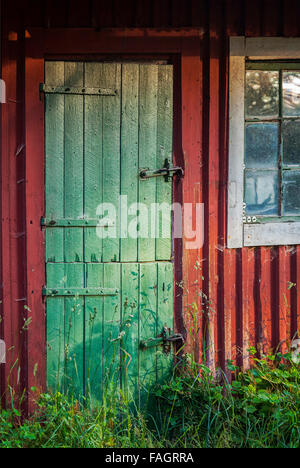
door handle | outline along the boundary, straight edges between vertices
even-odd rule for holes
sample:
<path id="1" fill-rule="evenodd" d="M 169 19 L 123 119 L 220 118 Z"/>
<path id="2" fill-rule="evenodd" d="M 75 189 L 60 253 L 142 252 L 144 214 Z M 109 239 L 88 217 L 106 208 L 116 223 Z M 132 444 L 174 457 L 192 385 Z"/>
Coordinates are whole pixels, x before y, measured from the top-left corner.
<path id="1" fill-rule="evenodd" d="M 162 346 L 165 354 L 169 354 L 171 350 L 171 344 L 174 343 L 180 343 L 183 345 L 185 341 L 183 335 L 179 333 L 171 335 L 171 330 L 169 329 L 165 326 L 162 331 L 162 333 L 155 338 L 149 338 L 146 340 L 141 340 L 140 345 L 140 347 L 143 351 L 149 348 L 155 347 Z"/>
<path id="2" fill-rule="evenodd" d="M 166 158 L 163 168 L 155 170 L 150 170 L 149 168 L 145 169 L 141 169 L 139 174 L 141 179 L 144 180 L 155 177 L 163 176 L 164 177 L 166 182 L 169 182 L 171 176 L 175 175 L 179 177 L 180 178 L 184 177 L 184 169 L 178 166 L 170 166 L 169 160 L 167 159 Z"/>

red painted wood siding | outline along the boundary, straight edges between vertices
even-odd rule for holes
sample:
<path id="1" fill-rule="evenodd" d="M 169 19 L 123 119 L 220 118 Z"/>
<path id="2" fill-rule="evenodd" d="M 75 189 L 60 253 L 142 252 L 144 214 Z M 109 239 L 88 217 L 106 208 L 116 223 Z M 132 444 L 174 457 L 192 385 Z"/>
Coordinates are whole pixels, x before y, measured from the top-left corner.
<path id="1" fill-rule="evenodd" d="M 24 142 L 24 106 L 23 45 L 20 30 L 22 20 L 26 26 L 52 27 L 177 27 L 202 26 L 205 32 L 199 51 L 198 67 L 190 70 L 190 88 L 181 90 L 185 100 L 196 100 L 198 105 L 194 114 L 190 116 L 191 126 L 181 130 L 190 133 L 191 145 L 196 145 L 199 157 L 191 162 L 185 153 L 186 176 L 183 198 L 205 202 L 205 246 L 200 252 L 183 251 L 183 279 L 191 283 L 198 280 L 215 312 L 211 314 L 208 338 L 210 362 L 225 365 L 226 359 L 232 359 L 245 367 L 249 365 L 247 350 L 251 344 L 265 351 L 294 336 L 299 327 L 300 287 L 287 290 L 289 281 L 296 283 L 300 274 L 300 247 L 282 247 L 229 250 L 225 249 L 226 227 L 228 135 L 228 37 L 232 35 L 261 36 L 299 36 L 300 30 L 299 20 L 300 4 L 298 0 L 213 0 L 209 1 L 191 0 L 131 0 L 125 3 L 120 0 L 79 2 L 63 0 L 53 1 L 28 0 L 19 3 L 19 13 L 15 1 L 13 11 L 9 13 L 9 1 L 4 0 L 4 14 L 3 77 L 8 80 L 8 105 L 2 107 L 3 128 L 2 143 L 2 231 L 3 323 L 0 329 L 8 341 L 18 335 L 17 346 L 21 347 L 19 330 L 23 319 L 23 304 L 15 301 L 22 298 L 26 290 L 24 271 L 25 245 L 21 233 L 27 231 L 24 216 L 24 188 L 25 163 L 21 152 L 17 158 L 16 153 Z M 8 31 L 19 31 L 18 43 L 7 41 Z M 198 258 L 201 262 L 202 272 L 197 272 L 193 267 Z M 197 354 L 202 353 L 202 340 L 198 339 Z M 199 324 L 204 331 L 204 322 L 199 318 Z M 22 380 L 26 383 L 26 369 Z"/>

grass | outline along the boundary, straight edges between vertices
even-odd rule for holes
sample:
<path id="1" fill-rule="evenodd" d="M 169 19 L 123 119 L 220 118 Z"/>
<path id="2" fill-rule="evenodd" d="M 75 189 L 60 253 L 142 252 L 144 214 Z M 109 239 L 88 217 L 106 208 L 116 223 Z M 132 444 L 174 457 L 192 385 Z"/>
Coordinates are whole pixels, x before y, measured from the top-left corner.
<path id="1" fill-rule="evenodd" d="M 218 370 L 215 376 L 206 365 L 196 363 L 196 344 L 201 340 L 204 350 L 206 331 L 201 339 L 202 330 L 198 327 L 199 319 L 214 313 L 206 296 L 195 287 L 195 300 L 186 311 L 189 318 L 190 354 L 184 354 L 184 346 L 178 354 L 177 364 L 172 375 L 165 382 L 148 389 L 148 395 L 142 395 L 142 401 L 148 401 L 150 410 L 137 408 L 135 400 L 127 392 L 117 391 L 113 376 L 109 369 L 103 387 L 103 398 L 101 404 L 88 397 L 78 399 L 62 392 L 63 387 L 59 385 L 55 394 L 36 395 L 36 411 L 29 419 L 24 420 L 18 408 L 14 406 L 14 396 L 11 391 L 11 410 L 0 410 L 0 448 L 177 448 L 300 448 L 299 416 L 300 412 L 300 351 L 293 348 L 284 355 L 278 352 L 272 355 L 258 357 L 256 349 L 249 349 L 252 367 L 246 372 L 242 372 L 230 362 L 226 364 L 229 374 Z M 118 338 L 111 341 L 113 348 L 119 341 L 122 349 L 126 349 L 127 332 L 132 323 L 131 315 L 121 326 Z M 116 362 L 112 361 L 111 366 L 119 371 L 121 365 L 126 382 L 127 357 L 120 360 L 118 354 L 114 352 Z M 96 311 L 90 316 L 92 341 L 93 325 L 96 315 Z M 69 341 L 65 353 L 65 368 L 68 360 Z M 182 285 L 182 294 L 186 294 L 186 286 Z M 196 265 L 196 269 L 201 270 L 201 265 Z M 299 343 L 296 339 L 291 346 Z M 206 362 L 205 352 L 202 361 Z"/>
<path id="2" fill-rule="evenodd" d="M 299 411 L 300 407 L 299 379 L 300 375 L 298 364 L 293 362 L 291 354 L 270 356 L 259 359 L 253 358 L 253 367 L 247 373 L 242 373 L 230 363 L 229 367 L 235 376 L 231 385 L 223 375 L 223 383 L 216 383 L 208 368 L 202 365 L 198 366 L 188 361 L 180 375 L 173 379 L 169 385 L 164 385 L 158 391 L 161 407 L 168 415 L 168 419 L 164 435 L 171 440 L 176 440 L 176 445 L 187 447 L 230 447 L 234 448 L 277 447 L 285 448 L 292 447 L 299 447 L 300 443 Z"/>
<path id="3" fill-rule="evenodd" d="M 218 383 L 206 366 L 197 364 L 186 354 L 170 381 L 151 389 L 150 394 L 156 401 L 156 412 L 151 415 L 146 412 L 139 413 L 132 402 L 123 395 L 117 395 L 113 388 L 107 389 L 101 406 L 92 406 L 87 398 L 83 403 L 68 397 L 60 393 L 37 396 L 37 410 L 30 419 L 23 421 L 20 412 L 15 408 L 0 412 L 0 448 L 52 448 L 56 447 L 103 448 L 145 448 L 200 448 L 209 447 L 258 448 L 298 448 L 300 444 L 299 414 L 300 404 L 299 377 L 300 378 L 299 364 L 291 354 L 264 357 L 259 359 L 255 357 L 255 350 L 252 350 L 252 368 L 243 374 L 229 362 L 229 367 L 234 378 L 231 385 L 220 371 Z"/>

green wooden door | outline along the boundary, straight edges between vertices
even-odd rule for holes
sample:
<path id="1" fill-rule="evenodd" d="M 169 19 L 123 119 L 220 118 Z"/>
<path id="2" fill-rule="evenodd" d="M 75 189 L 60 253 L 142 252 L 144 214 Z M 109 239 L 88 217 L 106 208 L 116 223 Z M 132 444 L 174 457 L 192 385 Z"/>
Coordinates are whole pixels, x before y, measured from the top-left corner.
<path id="1" fill-rule="evenodd" d="M 155 203 L 172 203 L 172 181 L 159 177 L 141 180 L 140 169 L 157 169 L 163 167 L 166 159 L 172 164 L 173 91 L 173 66 L 151 64 L 47 61 L 45 73 L 46 171 L 46 211 L 43 223 L 45 231 L 46 285 L 45 289 L 47 318 L 47 376 L 49 389 L 64 388 L 76 393 L 88 393 L 100 400 L 106 382 L 113 380 L 117 385 L 121 384 L 133 394 L 142 393 L 158 380 L 167 377 L 172 365 L 172 354 L 164 354 L 162 346 L 141 350 L 140 341 L 157 337 L 165 325 L 173 329 L 173 273 L 170 211 L 165 210 L 162 217 L 158 209 L 152 216 L 150 208 Z M 116 208 L 115 236 L 108 235 L 113 226 L 98 228 L 100 203 L 110 203 Z M 124 199 L 126 194 L 128 209 L 134 209 L 134 203 L 143 202 L 143 207 L 127 220 Z M 162 218 L 165 227 L 158 237 L 146 235 L 145 227 L 162 226 Z M 126 224 L 131 235 L 126 235 Z M 124 201 L 120 205 L 120 194 Z"/>

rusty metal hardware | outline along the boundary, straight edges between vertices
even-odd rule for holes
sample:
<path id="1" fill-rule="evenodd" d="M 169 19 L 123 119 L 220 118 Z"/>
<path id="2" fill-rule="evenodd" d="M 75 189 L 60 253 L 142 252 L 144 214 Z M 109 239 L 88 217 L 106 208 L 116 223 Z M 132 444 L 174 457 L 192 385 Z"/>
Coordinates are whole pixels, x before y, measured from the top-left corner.
<path id="1" fill-rule="evenodd" d="M 178 176 L 180 178 L 184 177 L 184 169 L 178 166 L 170 166 L 170 163 L 168 159 L 166 159 L 163 168 L 155 170 L 150 170 L 149 168 L 140 170 L 140 177 L 143 181 L 144 180 L 155 177 L 163 176 L 164 177 L 166 182 L 169 182 L 170 178 L 174 175 Z"/>
<path id="2" fill-rule="evenodd" d="M 40 86 L 40 94 L 44 93 L 45 94 L 61 94 L 72 95 L 105 96 L 117 96 L 117 90 L 115 89 L 97 87 L 87 87 L 57 86 L 53 86 L 42 83 Z"/>
<path id="3" fill-rule="evenodd" d="M 80 296 L 115 296 L 119 294 L 119 289 L 113 288 L 66 288 L 56 288 L 58 289 L 44 287 L 42 292 L 43 296 L 47 297 L 70 296 L 75 296 L 73 297 Z"/>
<path id="4" fill-rule="evenodd" d="M 106 228 L 115 226 L 115 223 L 113 219 L 107 220 L 107 223 L 103 224 L 101 219 L 79 218 L 75 219 L 63 218 L 55 219 L 41 217 L 41 228 L 49 228 L 47 227 L 55 228 L 53 227 L 59 228 L 66 227 L 70 228 L 89 227 Z"/>
<path id="5" fill-rule="evenodd" d="M 185 341 L 182 334 L 179 334 L 181 333 L 171 335 L 171 330 L 165 326 L 164 327 L 160 335 L 159 334 L 157 338 L 150 338 L 146 340 L 141 340 L 140 345 L 141 350 L 145 350 L 149 348 L 161 346 L 163 347 L 163 351 L 165 354 L 169 354 L 171 350 L 171 347 L 172 343 L 179 343 L 184 344 Z"/>

